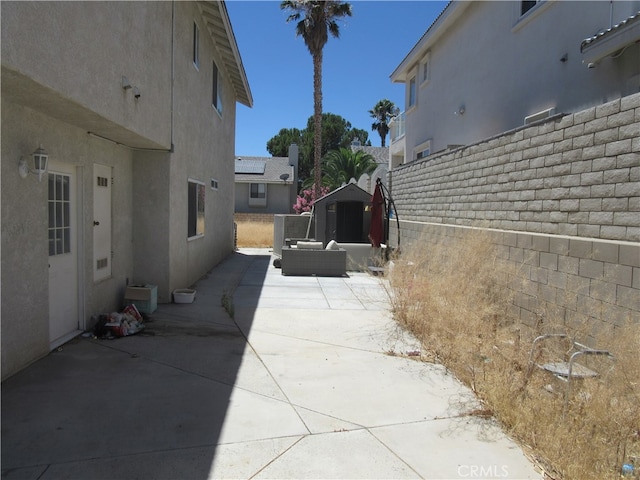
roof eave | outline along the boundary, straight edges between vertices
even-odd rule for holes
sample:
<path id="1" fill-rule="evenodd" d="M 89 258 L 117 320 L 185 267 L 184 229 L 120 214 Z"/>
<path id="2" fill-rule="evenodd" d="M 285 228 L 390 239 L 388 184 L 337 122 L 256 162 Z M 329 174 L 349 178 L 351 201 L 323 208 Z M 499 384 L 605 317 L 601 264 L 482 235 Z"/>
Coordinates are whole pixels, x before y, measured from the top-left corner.
<path id="1" fill-rule="evenodd" d="M 390 76 L 392 83 L 403 83 L 407 81 L 409 72 L 418 61 L 426 54 L 428 50 L 436 41 L 440 37 L 446 32 L 447 28 L 451 26 L 472 3 L 469 1 L 452 0 L 446 6 L 440 14 L 392 73 Z"/>
<path id="2" fill-rule="evenodd" d="M 240 103 L 249 107 L 253 107 L 253 99 L 235 37 L 224 1 L 199 1 L 198 4 L 200 11 L 205 22 L 211 38 L 224 64 L 226 72 L 229 76 L 234 89 L 236 100 Z"/>
<path id="3" fill-rule="evenodd" d="M 580 50 L 583 55 L 583 63 L 588 64 L 596 63 L 604 58 L 617 52 L 635 43 L 640 41 L 640 12 L 612 28 L 594 37 L 584 40 L 581 44 Z"/>

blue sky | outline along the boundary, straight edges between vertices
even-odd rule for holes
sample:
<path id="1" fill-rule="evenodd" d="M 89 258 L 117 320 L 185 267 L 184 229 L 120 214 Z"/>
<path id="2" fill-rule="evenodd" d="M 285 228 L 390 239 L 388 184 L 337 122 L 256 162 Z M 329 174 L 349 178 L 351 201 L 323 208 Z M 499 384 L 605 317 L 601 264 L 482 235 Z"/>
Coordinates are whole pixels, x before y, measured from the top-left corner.
<path id="1" fill-rule="evenodd" d="M 357 128 L 367 130 L 373 146 L 380 146 L 380 135 L 371 129 L 372 119 L 367 112 L 380 100 L 387 97 L 404 111 L 404 85 L 391 83 L 389 76 L 449 2 L 439 1 L 351 0 L 353 15 L 340 22 L 340 39 L 331 37 L 324 49 L 323 76 L 323 111 L 340 115 Z M 283 128 L 305 128 L 308 119 L 313 113 L 313 68 L 311 56 L 301 37 L 295 37 L 295 23 L 286 23 L 287 13 L 281 10 L 279 1 L 269 0 L 256 1 L 226 0 L 227 8 L 254 100 L 253 108 L 237 104 L 236 141 L 236 156 L 269 156 L 265 144 Z"/>

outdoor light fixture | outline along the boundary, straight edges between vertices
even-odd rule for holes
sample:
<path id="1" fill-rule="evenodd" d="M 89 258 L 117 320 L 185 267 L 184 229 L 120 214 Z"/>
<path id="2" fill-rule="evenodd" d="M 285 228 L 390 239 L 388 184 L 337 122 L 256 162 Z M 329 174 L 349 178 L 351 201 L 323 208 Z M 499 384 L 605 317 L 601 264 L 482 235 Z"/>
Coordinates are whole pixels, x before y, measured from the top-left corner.
<path id="1" fill-rule="evenodd" d="M 44 174 L 47 170 L 48 155 L 41 145 L 37 150 L 32 153 L 34 168 L 32 169 L 24 157 L 20 158 L 18 170 L 21 177 L 26 178 L 30 173 L 38 176 L 38 180 L 41 181 Z"/>
<path id="2" fill-rule="evenodd" d="M 133 88 L 130 82 L 126 76 L 122 76 L 121 84 L 123 89 L 126 90 Z"/>

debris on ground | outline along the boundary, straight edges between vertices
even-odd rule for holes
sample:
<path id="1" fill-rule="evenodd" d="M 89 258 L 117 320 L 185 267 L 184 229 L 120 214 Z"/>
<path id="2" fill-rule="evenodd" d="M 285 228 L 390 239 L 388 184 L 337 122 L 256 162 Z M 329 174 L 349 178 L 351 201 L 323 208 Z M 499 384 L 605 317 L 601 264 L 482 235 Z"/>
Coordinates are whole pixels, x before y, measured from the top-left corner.
<path id="1" fill-rule="evenodd" d="M 95 337 L 101 339 L 107 339 L 126 336 L 133 335 L 143 330 L 145 326 L 143 317 L 133 303 L 124 308 L 121 312 L 113 312 L 109 314 L 103 314 L 99 315 L 93 331 Z"/>

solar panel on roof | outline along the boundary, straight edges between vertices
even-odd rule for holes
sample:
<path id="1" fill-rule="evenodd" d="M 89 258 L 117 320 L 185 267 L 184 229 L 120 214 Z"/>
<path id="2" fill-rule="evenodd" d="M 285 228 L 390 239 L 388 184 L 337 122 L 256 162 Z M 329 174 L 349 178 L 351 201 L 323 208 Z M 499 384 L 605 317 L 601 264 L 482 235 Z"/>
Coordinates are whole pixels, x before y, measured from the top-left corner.
<path id="1" fill-rule="evenodd" d="M 235 174 L 259 174 L 264 175 L 266 166 L 266 161 L 262 160 L 243 160 L 237 159 L 235 162 Z"/>

